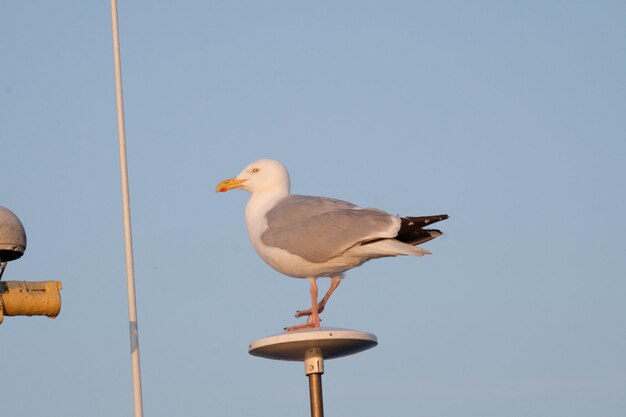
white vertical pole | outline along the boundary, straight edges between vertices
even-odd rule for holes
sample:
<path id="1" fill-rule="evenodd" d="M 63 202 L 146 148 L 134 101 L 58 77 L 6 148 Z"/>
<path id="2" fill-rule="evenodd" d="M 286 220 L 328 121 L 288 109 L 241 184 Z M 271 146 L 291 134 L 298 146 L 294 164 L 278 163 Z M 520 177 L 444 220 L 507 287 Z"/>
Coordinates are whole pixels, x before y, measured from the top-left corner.
<path id="1" fill-rule="evenodd" d="M 138 337 L 137 314 L 136 302 L 132 237 L 130 215 L 130 205 L 126 148 L 124 113 L 123 105 L 122 84 L 117 5 L 117 0 L 111 0 L 112 29 L 114 53 L 118 131 L 121 179 L 124 227 L 126 264 L 126 271 L 128 295 L 129 318 L 131 353 L 132 380 L 135 417 L 143 417 L 139 344 Z"/>

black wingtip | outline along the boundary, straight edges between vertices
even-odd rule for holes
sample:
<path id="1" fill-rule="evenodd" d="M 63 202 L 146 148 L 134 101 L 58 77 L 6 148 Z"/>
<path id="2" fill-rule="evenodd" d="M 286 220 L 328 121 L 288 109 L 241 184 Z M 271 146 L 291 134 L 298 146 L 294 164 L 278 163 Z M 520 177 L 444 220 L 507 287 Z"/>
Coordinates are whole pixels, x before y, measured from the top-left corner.
<path id="1" fill-rule="evenodd" d="M 419 228 L 424 227 L 437 222 L 448 219 L 450 217 L 446 214 L 441 214 L 439 215 L 426 216 L 412 217 L 402 217 L 401 220 L 402 224 L 402 228 Z"/>
<path id="2" fill-rule="evenodd" d="M 425 227 L 446 219 L 450 216 L 446 214 L 442 214 L 438 215 L 413 217 L 401 217 L 401 226 L 396 239 L 409 244 L 419 244 L 433 239 L 443 234 L 440 230 L 434 229 L 423 229 Z"/>

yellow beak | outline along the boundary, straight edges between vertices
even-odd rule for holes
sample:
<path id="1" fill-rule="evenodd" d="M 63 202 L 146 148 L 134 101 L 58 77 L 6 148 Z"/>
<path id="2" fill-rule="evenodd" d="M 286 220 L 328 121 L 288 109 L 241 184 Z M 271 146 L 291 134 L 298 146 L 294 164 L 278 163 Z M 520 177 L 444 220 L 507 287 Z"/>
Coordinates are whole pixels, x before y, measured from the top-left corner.
<path id="1" fill-rule="evenodd" d="M 232 178 L 223 181 L 218 184 L 216 188 L 216 192 L 225 192 L 235 188 L 241 188 L 241 185 L 247 180 L 243 179 Z"/>

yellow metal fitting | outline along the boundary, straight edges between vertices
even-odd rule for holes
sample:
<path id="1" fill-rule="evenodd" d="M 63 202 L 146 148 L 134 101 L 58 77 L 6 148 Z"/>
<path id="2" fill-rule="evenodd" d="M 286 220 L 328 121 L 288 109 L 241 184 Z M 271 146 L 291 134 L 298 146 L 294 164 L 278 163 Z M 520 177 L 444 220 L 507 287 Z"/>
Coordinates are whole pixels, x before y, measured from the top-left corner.
<path id="1" fill-rule="evenodd" d="M 61 299 L 60 292 L 63 284 L 59 281 L 42 281 L 38 282 L 20 281 L 0 281 L 0 323 L 2 323 L 4 315 L 9 316 L 25 316 L 42 315 L 52 318 L 57 317 L 60 312 L 61 306 Z"/>

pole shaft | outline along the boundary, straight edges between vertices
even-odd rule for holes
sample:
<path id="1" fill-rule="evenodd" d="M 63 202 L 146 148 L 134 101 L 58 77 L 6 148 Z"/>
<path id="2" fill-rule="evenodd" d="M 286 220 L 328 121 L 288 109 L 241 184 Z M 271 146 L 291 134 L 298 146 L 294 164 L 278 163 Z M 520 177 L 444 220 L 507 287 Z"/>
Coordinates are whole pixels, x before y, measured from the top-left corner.
<path id="1" fill-rule="evenodd" d="M 323 405 L 322 384 L 322 373 L 312 373 L 308 375 L 309 381 L 310 401 L 311 413 L 311 417 L 323 417 L 324 415 Z"/>
<path id="2" fill-rule="evenodd" d="M 135 286 L 133 252 L 130 213 L 130 205 L 126 148 L 125 127 L 123 101 L 121 65 L 117 5 L 117 0 L 111 0 L 112 32 L 113 40 L 116 92 L 116 96 L 120 165 L 122 196 L 126 262 L 126 272 L 128 296 L 129 328 L 130 333 L 132 377 L 134 408 L 134 417 L 142 417 L 143 413 L 139 348 Z"/>

